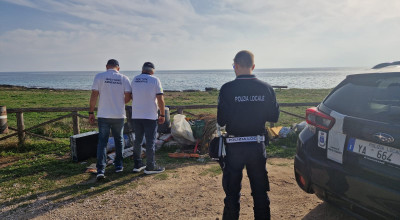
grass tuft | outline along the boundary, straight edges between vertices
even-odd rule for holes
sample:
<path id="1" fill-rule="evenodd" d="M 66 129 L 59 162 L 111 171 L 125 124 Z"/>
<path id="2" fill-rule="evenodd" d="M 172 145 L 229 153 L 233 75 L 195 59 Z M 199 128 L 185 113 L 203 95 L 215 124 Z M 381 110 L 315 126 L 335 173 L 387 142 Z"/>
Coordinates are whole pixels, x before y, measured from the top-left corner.
<path id="1" fill-rule="evenodd" d="M 154 176 L 155 181 L 156 180 L 167 180 L 169 176 L 168 175 L 167 173 L 161 173 Z"/>
<path id="2" fill-rule="evenodd" d="M 213 166 L 205 170 L 198 175 L 203 176 L 209 175 L 213 177 L 222 174 L 222 171 L 220 166 L 218 165 L 213 165 Z"/>

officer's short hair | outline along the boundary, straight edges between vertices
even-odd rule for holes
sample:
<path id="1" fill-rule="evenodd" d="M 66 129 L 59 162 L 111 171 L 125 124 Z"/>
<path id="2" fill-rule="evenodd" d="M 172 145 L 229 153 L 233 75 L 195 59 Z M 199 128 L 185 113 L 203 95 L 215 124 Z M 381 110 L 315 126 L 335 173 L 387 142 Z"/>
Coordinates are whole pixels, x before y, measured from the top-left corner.
<path id="1" fill-rule="evenodd" d="M 242 67 L 251 68 L 254 64 L 254 54 L 251 52 L 247 50 L 243 50 L 239 52 L 238 52 L 235 57 L 234 59 L 234 63 L 240 65 Z"/>

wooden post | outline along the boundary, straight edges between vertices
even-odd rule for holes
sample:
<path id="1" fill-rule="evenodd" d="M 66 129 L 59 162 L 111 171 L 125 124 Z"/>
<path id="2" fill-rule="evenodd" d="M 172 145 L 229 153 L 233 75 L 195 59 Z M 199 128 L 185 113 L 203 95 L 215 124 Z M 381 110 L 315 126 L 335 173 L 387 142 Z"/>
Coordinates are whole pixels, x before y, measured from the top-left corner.
<path id="1" fill-rule="evenodd" d="M 7 134 L 8 132 L 7 115 L 7 113 L 6 106 L 0 106 L 0 134 Z"/>
<path id="2" fill-rule="evenodd" d="M 78 113 L 77 111 L 73 111 L 72 113 L 73 129 L 73 134 L 75 135 L 80 133 L 79 124 L 79 120 Z"/>
<path id="3" fill-rule="evenodd" d="M 17 127 L 18 133 L 19 145 L 23 145 L 25 141 L 25 135 L 26 135 L 24 131 L 25 130 L 24 121 L 23 112 L 18 112 L 16 113 L 17 121 Z"/>

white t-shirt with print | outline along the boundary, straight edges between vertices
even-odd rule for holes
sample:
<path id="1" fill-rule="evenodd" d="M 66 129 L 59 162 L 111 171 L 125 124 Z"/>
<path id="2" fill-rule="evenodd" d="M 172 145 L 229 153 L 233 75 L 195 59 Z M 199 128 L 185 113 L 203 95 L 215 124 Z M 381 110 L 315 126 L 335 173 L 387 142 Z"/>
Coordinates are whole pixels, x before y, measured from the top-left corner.
<path id="1" fill-rule="evenodd" d="M 113 69 L 109 69 L 105 72 L 99 73 L 95 76 L 94 81 L 91 89 L 99 92 L 99 98 L 97 116 L 99 118 L 116 118 L 114 119 L 126 118 L 125 107 L 125 98 L 124 93 L 131 93 L 131 88 L 128 76 L 126 76 Z"/>
<path id="2" fill-rule="evenodd" d="M 152 75 L 143 73 L 133 78 L 131 85 L 132 89 L 132 119 L 147 119 L 156 120 L 158 117 L 157 110 L 158 112 L 157 100 L 156 95 L 164 94 L 161 83 L 159 79 Z"/>

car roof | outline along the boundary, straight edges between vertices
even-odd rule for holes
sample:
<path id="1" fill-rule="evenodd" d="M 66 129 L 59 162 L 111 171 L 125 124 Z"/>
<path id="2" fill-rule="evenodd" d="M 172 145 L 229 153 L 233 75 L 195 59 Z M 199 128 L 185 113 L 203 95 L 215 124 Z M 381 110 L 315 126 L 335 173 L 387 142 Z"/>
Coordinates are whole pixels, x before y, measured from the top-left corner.
<path id="1" fill-rule="evenodd" d="M 349 78 L 356 77 L 371 76 L 385 74 L 391 75 L 395 75 L 400 74 L 400 61 L 395 61 L 397 62 L 387 63 L 382 63 L 375 66 L 371 69 L 368 69 L 362 72 L 354 74 L 349 75 L 346 77 L 351 77 Z"/>

